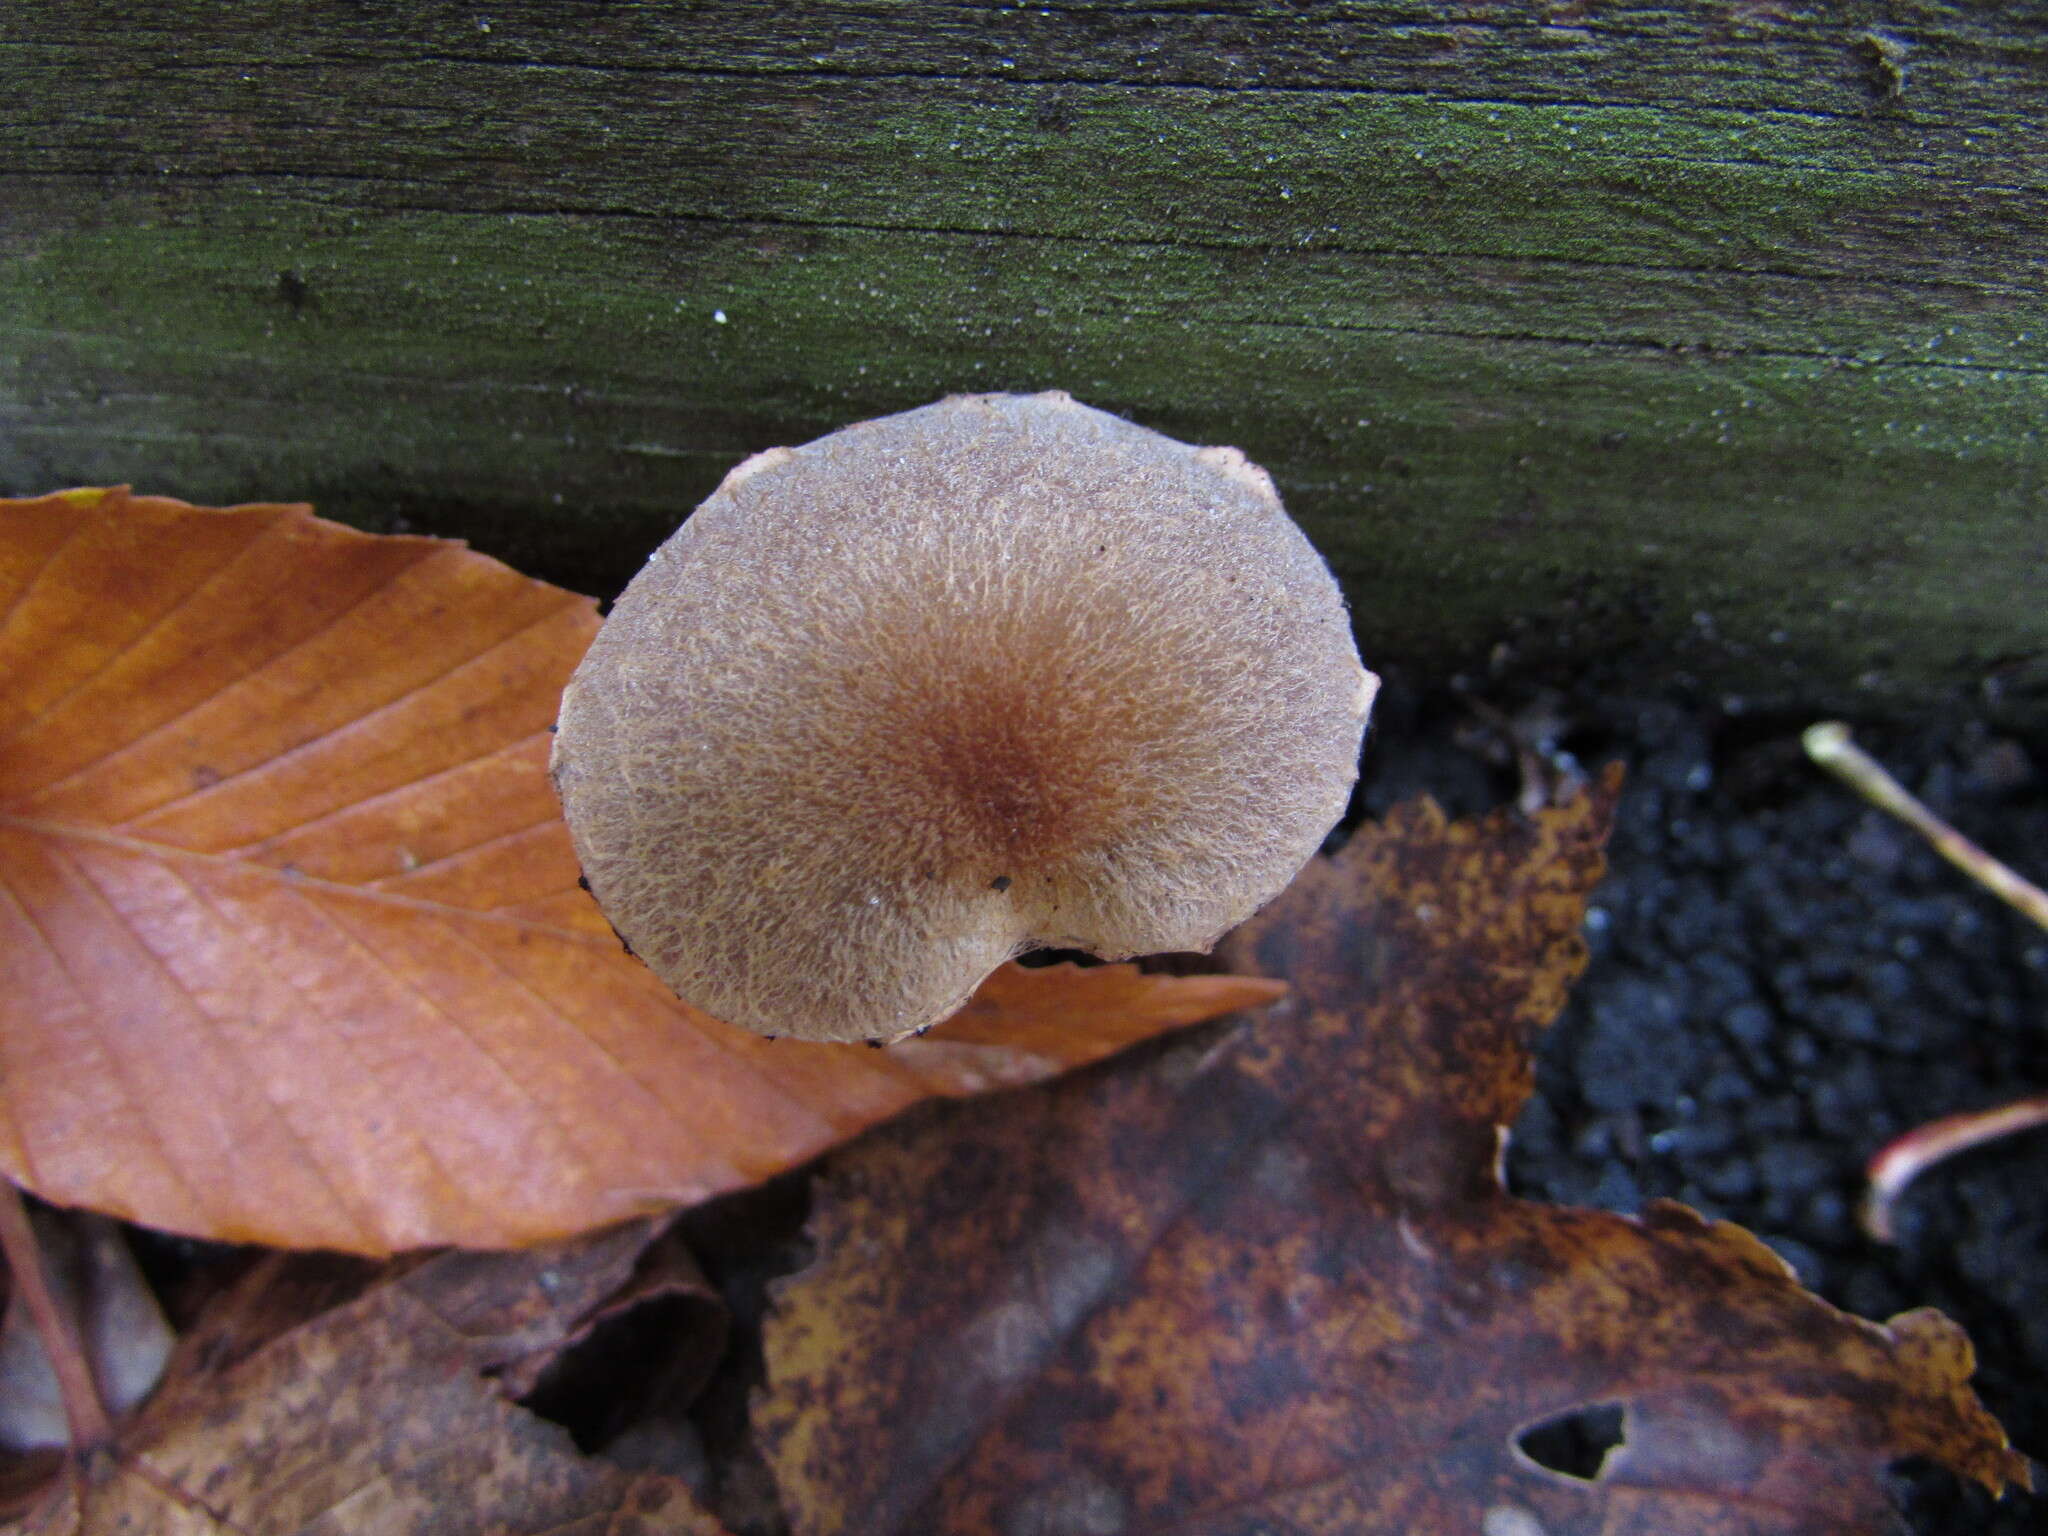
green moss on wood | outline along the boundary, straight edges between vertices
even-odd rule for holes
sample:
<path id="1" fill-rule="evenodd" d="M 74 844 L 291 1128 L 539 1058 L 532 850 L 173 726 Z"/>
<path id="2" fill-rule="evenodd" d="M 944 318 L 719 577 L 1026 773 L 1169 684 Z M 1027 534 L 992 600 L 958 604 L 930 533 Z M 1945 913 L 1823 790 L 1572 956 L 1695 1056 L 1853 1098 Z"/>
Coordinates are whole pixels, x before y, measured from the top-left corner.
<path id="1" fill-rule="evenodd" d="M 825 53 L 792 25 L 739 6 L 609 8 L 593 32 L 542 6 L 505 6 L 487 35 L 434 14 L 412 38 L 379 32 L 350 5 L 308 4 L 256 25 L 192 6 L 180 33 L 136 41 L 109 10 L 32 6 L 0 45 L 0 487 L 118 479 L 208 499 L 304 495 L 369 524 L 419 519 L 578 585 L 606 588 L 742 453 L 960 389 L 1057 387 L 1185 437 L 1239 442 L 1267 465 L 1348 581 L 1370 649 L 1427 664 L 1477 652 L 1514 620 L 1635 612 L 1638 638 L 1747 687 L 1826 691 L 1874 670 L 1917 690 L 2048 648 L 2038 604 L 2048 350 L 2037 263 L 2045 150 L 2020 132 L 2042 97 L 2025 40 L 1941 12 L 1886 8 L 1887 32 L 1913 42 L 1910 90 L 1874 90 L 1856 29 L 1822 19 L 1730 31 L 1720 7 L 1604 12 L 1599 26 L 1483 30 L 1421 4 L 1396 28 L 1316 12 L 1312 47 L 1293 6 L 1222 17 L 1108 5 L 1040 20 L 853 5 Z"/>

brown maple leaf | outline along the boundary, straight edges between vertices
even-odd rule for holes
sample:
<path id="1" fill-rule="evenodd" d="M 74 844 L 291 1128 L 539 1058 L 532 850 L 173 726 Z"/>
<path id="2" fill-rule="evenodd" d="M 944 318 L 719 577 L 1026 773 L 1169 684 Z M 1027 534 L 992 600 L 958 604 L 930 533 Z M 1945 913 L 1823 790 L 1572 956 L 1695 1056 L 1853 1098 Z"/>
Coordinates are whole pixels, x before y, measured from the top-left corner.
<path id="1" fill-rule="evenodd" d="M 1863 1536 L 1890 1521 L 1879 1475 L 1894 1458 L 1926 1456 L 1994 1489 L 2027 1480 L 2024 1464 L 1966 1386 L 1972 1355 L 1959 1329 L 1928 1310 L 1871 1325 L 1825 1306 L 1750 1234 L 1662 1202 L 1636 1218 L 1512 1199 L 1497 1175 L 1503 1131 L 1531 1089 L 1531 1047 L 1584 962 L 1579 929 L 1619 780 L 1611 774 L 1593 796 L 1536 816 L 1450 824 L 1427 802 L 1360 832 L 1232 941 L 1237 958 L 1291 982 L 1291 998 L 1199 1051 L 1191 1044 L 994 1102 L 924 1113 L 834 1157 L 813 1219 L 818 1263 L 784 1285 L 765 1334 L 769 1381 L 756 1420 L 796 1532 L 1230 1536 L 1475 1533 L 1485 1536 Z M 1618 1410 L 1622 1443 L 1586 1478 L 1548 1469 L 1517 1447 L 1531 1428 L 1603 1404 Z"/>

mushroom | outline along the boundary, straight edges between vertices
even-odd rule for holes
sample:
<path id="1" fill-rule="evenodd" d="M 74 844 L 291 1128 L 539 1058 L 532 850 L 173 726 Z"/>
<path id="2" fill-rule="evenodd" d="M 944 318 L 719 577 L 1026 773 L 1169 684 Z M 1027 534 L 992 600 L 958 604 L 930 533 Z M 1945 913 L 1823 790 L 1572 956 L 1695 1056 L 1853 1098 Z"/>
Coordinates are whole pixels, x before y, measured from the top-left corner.
<path id="1" fill-rule="evenodd" d="M 946 1018 L 997 965 L 1033 947 L 1076 948 L 1110 958 L 1207 947 L 1288 884 L 1345 808 L 1377 679 L 1361 667 L 1338 586 L 1261 471 L 1234 448 L 1194 448 L 1053 393 L 957 397 L 754 456 L 736 467 L 629 584 L 564 694 L 551 768 L 591 891 L 623 940 L 672 989 L 705 1012 L 759 1033 L 825 1041 L 898 1040 Z"/>

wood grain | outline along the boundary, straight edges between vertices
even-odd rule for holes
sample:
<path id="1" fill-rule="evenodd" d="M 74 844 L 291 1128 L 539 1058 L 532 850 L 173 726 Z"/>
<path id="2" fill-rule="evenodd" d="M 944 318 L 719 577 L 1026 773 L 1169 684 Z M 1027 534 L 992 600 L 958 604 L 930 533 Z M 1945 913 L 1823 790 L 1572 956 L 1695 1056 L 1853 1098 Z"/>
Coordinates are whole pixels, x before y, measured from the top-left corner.
<path id="1" fill-rule="evenodd" d="M 1576 659 L 1616 649 L 1653 675 L 1694 674 L 1757 693 L 1846 696 L 1868 709 L 1995 674 L 2024 709 L 2048 696 L 2048 623 L 2036 601 L 2048 354 L 2040 262 L 2048 48 L 2022 5 L 1679 3 L 1395 4 L 710 4 L 212 7 L 176 0 L 139 15 L 107 3 L 10 7 L 0 45 L 0 489 L 122 479 L 210 499 L 300 494 L 361 525 L 454 533 L 573 586 L 608 592 L 739 455 L 962 389 L 1060 387 L 1180 437 L 1237 443 L 1268 467 L 1348 583 L 1368 660 L 1434 665 L 1467 656 L 1507 634 Z"/>

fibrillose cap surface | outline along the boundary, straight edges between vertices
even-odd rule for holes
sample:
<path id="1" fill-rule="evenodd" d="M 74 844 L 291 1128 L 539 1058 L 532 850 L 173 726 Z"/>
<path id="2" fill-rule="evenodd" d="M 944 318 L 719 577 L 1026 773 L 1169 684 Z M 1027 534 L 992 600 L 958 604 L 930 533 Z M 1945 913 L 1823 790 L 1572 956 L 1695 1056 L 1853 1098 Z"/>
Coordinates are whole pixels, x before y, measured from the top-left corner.
<path id="1" fill-rule="evenodd" d="M 1376 681 L 1360 664 L 1335 580 L 1283 509 L 1268 477 L 1232 448 L 1196 449 L 1054 394 L 959 397 L 757 456 L 737 467 L 629 585 L 565 693 L 552 769 L 592 893 L 632 950 L 689 1003 L 756 1032 L 841 1041 L 900 1038 L 945 1018 L 1001 962 L 1037 945 L 1084 949 L 1109 958 L 1206 947 L 1286 885 L 1344 810 Z"/>

